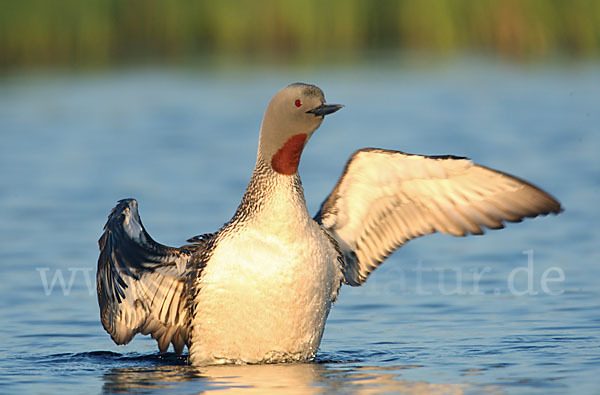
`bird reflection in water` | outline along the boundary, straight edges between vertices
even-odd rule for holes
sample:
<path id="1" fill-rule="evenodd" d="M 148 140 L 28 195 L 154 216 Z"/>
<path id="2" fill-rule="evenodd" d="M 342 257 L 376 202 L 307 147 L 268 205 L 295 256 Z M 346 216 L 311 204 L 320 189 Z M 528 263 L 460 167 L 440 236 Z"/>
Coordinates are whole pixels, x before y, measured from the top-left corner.
<path id="1" fill-rule="evenodd" d="M 335 391 L 351 391 L 361 393 L 401 392 L 406 393 L 461 394 L 468 391 L 470 385 L 466 383 L 438 384 L 400 380 L 402 370 L 422 367 L 418 365 L 402 365 L 387 367 L 358 366 L 353 364 L 331 362 L 323 363 L 304 363 L 245 365 L 231 365 L 196 367 L 187 365 L 184 358 L 167 355 L 167 362 L 174 362 L 166 365 L 119 368 L 112 369 L 104 375 L 103 392 L 120 393 L 120 392 L 166 390 L 170 392 L 201 392 L 214 390 L 241 393 L 258 393 L 263 394 L 287 392 L 293 393 L 312 394 Z"/>

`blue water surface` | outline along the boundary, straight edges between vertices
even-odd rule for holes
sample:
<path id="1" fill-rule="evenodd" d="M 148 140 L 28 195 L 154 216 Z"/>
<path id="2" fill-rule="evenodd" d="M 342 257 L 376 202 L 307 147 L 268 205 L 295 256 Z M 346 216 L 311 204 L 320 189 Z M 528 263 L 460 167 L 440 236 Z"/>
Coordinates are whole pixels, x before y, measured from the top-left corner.
<path id="1" fill-rule="evenodd" d="M 330 393 L 364 392 L 375 393 L 600 393 L 600 209 L 600 68 L 597 63 L 557 63 L 522 66 L 465 58 L 430 65 L 394 59 L 350 66 L 331 65 L 316 68 L 250 67 L 217 67 L 139 68 L 77 74 L 28 72 L 0 79 L 0 279 L 0 393 L 93 393 L 97 392 L 184 393 L 218 390 L 245 392 Z M 139 336 L 126 346 L 115 346 L 101 327 L 95 293 L 96 244 L 109 211 L 119 198 L 136 197 L 147 231 L 161 243 L 178 246 L 192 235 L 213 231 L 229 219 L 239 202 L 254 165 L 258 133 L 265 106 L 276 91 L 292 81 L 312 82 L 322 87 L 329 101 L 347 106 L 327 119 L 306 148 L 300 167 L 310 213 L 314 214 L 337 180 L 350 153 L 367 145 L 423 154 L 456 154 L 529 180 L 556 196 L 567 210 L 561 214 L 507 225 L 507 229 L 468 239 L 436 234 L 408 243 L 386 261 L 361 288 L 344 288 L 329 318 L 320 351 L 315 363 L 256 366 L 189 367 L 185 356 L 158 353 L 154 340 Z"/>

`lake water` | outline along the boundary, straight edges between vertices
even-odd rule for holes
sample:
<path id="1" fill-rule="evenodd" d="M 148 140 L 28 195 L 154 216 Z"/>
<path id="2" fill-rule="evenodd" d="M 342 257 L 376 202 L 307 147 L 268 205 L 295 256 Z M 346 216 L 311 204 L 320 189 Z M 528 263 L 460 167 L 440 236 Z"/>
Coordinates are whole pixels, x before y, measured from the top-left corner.
<path id="1" fill-rule="evenodd" d="M 229 389 L 241 392 L 332 393 L 360 392 L 375 393 L 600 393 L 600 209 L 600 66 L 596 63 L 564 63 L 518 66 L 477 59 L 462 59 L 429 65 L 393 59 L 385 62 L 312 68 L 255 67 L 143 68 L 97 73 L 26 73 L 0 79 L 0 344 L 0 393 L 95 393 L 99 392 L 184 393 Z M 349 155 L 358 148 L 372 146 L 425 154 L 456 154 L 525 178 L 556 196 L 567 210 L 563 214 L 529 220 L 480 237 L 456 238 L 437 234 L 409 242 L 382 265 L 362 288 L 344 288 L 329 318 L 316 362 L 304 364 L 194 368 L 171 352 L 160 356 L 153 340 L 138 335 L 128 346 L 115 346 L 101 327 L 95 292 L 97 242 L 108 213 L 119 198 L 136 197 L 147 231 L 159 242 L 176 246 L 192 235 L 213 231 L 229 219 L 239 202 L 254 165 L 259 126 L 265 106 L 276 91 L 295 80 L 315 83 L 324 89 L 328 101 L 347 106 L 327 119 L 306 148 L 300 168 L 310 212 L 314 213 L 337 180 Z"/>

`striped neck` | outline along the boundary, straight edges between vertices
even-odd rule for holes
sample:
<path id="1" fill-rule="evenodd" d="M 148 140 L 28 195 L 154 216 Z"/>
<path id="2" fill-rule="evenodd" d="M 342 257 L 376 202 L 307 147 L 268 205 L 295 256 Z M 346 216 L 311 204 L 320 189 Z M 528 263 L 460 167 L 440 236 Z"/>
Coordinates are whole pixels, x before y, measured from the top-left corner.
<path id="1" fill-rule="evenodd" d="M 238 224 L 250 221 L 261 215 L 276 203 L 288 202 L 291 210 L 295 208 L 292 206 L 303 207 L 306 211 L 306 204 L 301 181 L 297 172 L 292 175 L 282 175 L 273 170 L 270 164 L 266 163 L 264 159 L 259 156 L 256 163 L 254 170 L 241 202 L 229 223 L 233 223 Z"/>

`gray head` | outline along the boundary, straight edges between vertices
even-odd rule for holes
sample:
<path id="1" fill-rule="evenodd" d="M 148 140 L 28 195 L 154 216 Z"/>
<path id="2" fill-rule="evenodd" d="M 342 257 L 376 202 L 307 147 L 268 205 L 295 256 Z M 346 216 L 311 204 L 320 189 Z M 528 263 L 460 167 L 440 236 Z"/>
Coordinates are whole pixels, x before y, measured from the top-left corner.
<path id="1" fill-rule="evenodd" d="M 344 106 L 326 103 L 322 90 L 316 86 L 302 83 L 294 83 L 286 87 L 277 93 L 270 102 L 267 108 L 263 119 L 259 141 L 259 149 L 258 153 L 259 159 L 270 165 L 279 174 L 292 175 L 296 173 L 301 153 L 308 140 L 323 121 L 325 115 L 333 113 Z"/>

